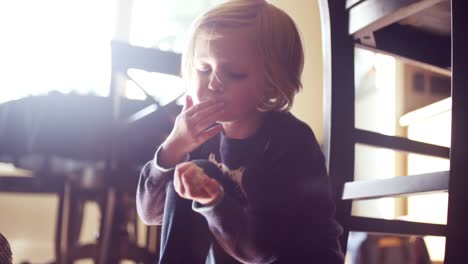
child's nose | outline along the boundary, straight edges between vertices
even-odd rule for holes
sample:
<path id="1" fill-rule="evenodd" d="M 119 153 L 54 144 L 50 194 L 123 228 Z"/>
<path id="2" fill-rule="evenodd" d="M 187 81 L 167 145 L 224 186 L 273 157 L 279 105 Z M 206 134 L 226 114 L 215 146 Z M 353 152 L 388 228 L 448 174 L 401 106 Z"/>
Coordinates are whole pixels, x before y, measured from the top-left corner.
<path id="1" fill-rule="evenodd" d="M 211 73 L 210 80 L 208 86 L 209 89 L 216 92 L 222 92 L 223 90 L 223 82 L 220 77 L 220 75 L 216 72 L 214 70 L 212 75 Z"/>

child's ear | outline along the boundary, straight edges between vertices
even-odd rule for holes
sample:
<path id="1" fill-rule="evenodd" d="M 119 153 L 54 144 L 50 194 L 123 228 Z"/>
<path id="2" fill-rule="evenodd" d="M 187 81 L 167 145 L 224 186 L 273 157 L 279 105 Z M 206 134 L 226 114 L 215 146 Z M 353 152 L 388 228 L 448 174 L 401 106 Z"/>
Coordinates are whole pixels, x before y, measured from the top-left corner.
<path id="1" fill-rule="evenodd" d="M 274 89 L 270 88 L 265 91 L 264 92 L 262 100 L 263 102 L 267 102 L 269 103 L 273 100 L 277 99 L 277 93 Z"/>
<path id="2" fill-rule="evenodd" d="M 261 112 L 267 112 L 271 110 L 271 106 L 273 106 L 277 100 L 277 97 L 275 92 L 271 91 L 265 91 L 261 97 L 259 98 L 258 103 L 257 110 Z"/>

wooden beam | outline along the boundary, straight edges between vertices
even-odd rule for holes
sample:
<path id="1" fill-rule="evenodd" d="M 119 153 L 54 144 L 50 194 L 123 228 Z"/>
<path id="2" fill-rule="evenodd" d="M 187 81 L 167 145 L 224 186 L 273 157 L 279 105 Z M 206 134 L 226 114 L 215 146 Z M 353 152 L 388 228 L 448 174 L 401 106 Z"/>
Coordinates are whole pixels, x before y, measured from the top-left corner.
<path id="1" fill-rule="evenodd" d="M 409 235 L 413 235 L 424 236 L 428 235 L 437 236 L 445 236 L 446 232 L 446 225 L 412 222 L 397 220 L 393 220 L 370 218 L 365 217 L 351 216 L 346 222 L 347 228 L 353 231 L 359 231 L 364 232 L 386 234 Z"/>
<path id="2" fill-rule="evenodd" d="M 452 122 L 450 171 L 449 194 L 448 217 L 447 221 L 448 225 L 445 259 L 444 264 L 461 263 L 463 259 L 468 259 L 468 193 L 467 189 L 468 183 L 468 124 L 467 120 L 468 112 L 468 48 L 468 33 L 466 27 L 468 24 L 468 2 L 465 0 L 452 0 L 452 69 L 453 73 L 452 84 Z"/>
<path id="3" fill-rule="evenodd" d="M 393 53 L 388 51 L 378 49 L 374 47 L 369 46 L 358 43 L 356 43 L 354 47 L 364 49 L 371 51 L 382 54 L 391 56 L 395 58 L 411 65 L 413 65 L 432 72 L 440 74 L 444 76 L 451 77 L 452 73 L 450 69 L 443 68 L 433 65 L 412 59 L 412 58 L 405 57 L 400 54 Z"/>
<path id="4" fill-rule="evenodd" d="M 126 43 L 113 41 L 112 44 L 112 70 L 119 72 L 126 72 L 126 70 L 131 68 L 144 70 L 150 72 L 158 72 L 171 75 L 180 75 L 181 58 L 181 54 L 159 50 L 152 48 L 147 48 L 132 46 Z"/>
<path id="5" fill-rule="evenodd" d="M 349 34 L 358 38 L 362 36 L 376 31 L 382 28 L 419 12 L 425 9 L 447 0 L 370 0 L 366 0 L 356 5 L 349 10 Z"/>
<path id="6" fill-rule="evenodd" d="M 446 147 L 425 143 L 411 140 L 404 138 L 394 136 L 390 136 L 374 132 L 359 129 L 355 129 L 354 135 L 356 143 L 361 143 L 367 145 L 385 148 L 407 152 L 438 157 L 445 158 L 449 159 L 450 153 L 449 155 L 450 149 Z"/>
<path id="7" fill-rule="evenodd" d="M 346 9 L 348 9 L 363 1 L 367 1 L 365 0 L 347 0 L 346 3 Z"/>
<path id="8" fill-rule="evenodd" d="M 430 65 L 434 65 L 441 68 L 449 68 L 451 65 L 451 36 L 441 36 L 422 31 L 410 26 L 406 26 L 398 24 L 393 24 L 373 33 L 377 49 L 387 51 L 391 53 L 398 54 L 403 57 L 409 58 L 413 60 L 422 62 Z"/>
<path id="9" fill-rule="evenodd" d="M 383 198 L 387 197 L 406 196 L 414 194 L 418 194 L 434 192 L 443 192 L 448 191 L 449 175 L 449 171 L 442 171 L 440 172 L 428 173 L 424 174 L 407 176 L 402 176 L 386 179 L 349 182 L 345 184 L 342 199 L 347 200 L 362 200 Z"/>

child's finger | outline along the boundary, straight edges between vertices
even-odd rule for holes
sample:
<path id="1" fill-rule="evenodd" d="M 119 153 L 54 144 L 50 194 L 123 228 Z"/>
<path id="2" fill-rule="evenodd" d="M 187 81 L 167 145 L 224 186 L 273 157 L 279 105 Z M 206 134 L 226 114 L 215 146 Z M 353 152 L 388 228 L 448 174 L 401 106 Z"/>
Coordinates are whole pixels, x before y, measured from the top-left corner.
<path id="1" fill-rule="evenodd" d="M 173 184 L 175 190 L 179 195 L 183 197 L 185 193 L 185 189 L 181 182 L 181 174 L 178 173 L 174 173 L 174 177 Z"/>
<path id="2" fill-rule="evenodd" d="M 188 183 L 190 184 L 194 184 L 195 182 L 195 178 L 198 171 L 202 169 L 192 163 L 190 163 L 185 169 L 183 173 L 184 177 L 187 178 L 188 178 Z"/>
<path id="3" fill-rule="evenodd" d="M 199 134 L 199 138 L 200 142 L 204 142 L 213 137 L 222 131 L 222 126 L 221 124 L 217 124 L 212 127 L 204 131 Z"/>
<path id="4" fill-rule="evenodd" d="M 208 118 L 212 115 L 221 111 L 224 107 L 224 103 L 220 102 L 216 102 L 215 104 L 211 104 L 206 106 L 206 107 L 199 109 L 199 111 L 193 114 L 192 119 L 197 122 L 199 122 Z"/>
<path id="5" fill-rule="evenodd" d="M 197 166 L 192 162 L 183 162 L 181 163 L 177 165 L 176 165 L 175 169 L 177 172 L 177 173 L 181 174 L 185 172 L 189 167 L 194 166 L 199 167 Z"/>
<path id="6" fill-rule="evenodd" d="M 196 114 L 198 112 L 212 105 L 216 104 L 217 101 L 213 99 L 208 99 L 210 100 L 203 101 L 198 104 L 194 105 L 192 104 L 190 108 L 187 108 L 186 115 L 191 117 L 192 116 Z"/>
<path id="7" fill-rule="evenodd" d="M 185 101 L 182 111 L 186 111 L 188 109 L 193 106 L 193 101 L 190 95 L 186 95 L 185 97 Z"/>
<path id="8" fill-rule="evenodd" d="M 199 191 L 196 190 L 201 188 L 196 185 L 197 184 L 193 184 L 190 179 L 190 175 L 186 174 L 182 174 L 184 175 L 181 175 L 181 181 L 185 191 L 184 196 L 185 198 L 192 199 L 198 195 Z"/>
<path id="9" fill-rule="evenodd" d="M 213 179 L 208 177 L 204 182 L 206 183 L 202 186 L 204 187 L 204 191 L 208 194 L 209 197 L 213 198 L 217 198 L 221 193 L 221 187 L 219 183 L 217 181 Z"/>
<path id="10" fill-rule="evenodd" d="M 203 174 L 203 169 L 202 169 L 195 164 L 192 163 L 193 166 L 188 167 L 184 173 L 183 174 L 183 178 L 187 184 L 188 184 L 192 191 L 200 192 L 199 191 L 199 189 L 202 189 L 203 182 L 203 178 L 208 176 Z"/>
<path id="11" fill-rule="evenodd" d="M 203 131 L 204 130 L 211 125 L 222 118 L 224 114 L 224 110 L 220 110 L 206 117 L 202 120 L 199 121 L 195 129 Z"/>
<path id="12" fill-rule="evenodd" d="M 200 168 L 193 163 L 191 162 L 184 162 L 176 166 L 174 176 L 174 187 L 177 193 L 178 192 L 183 198 L 186 194 L 187 190 L 187 186 L 188 185 L 184 184 L 183 178 L 184 178 L 188 175 L 189 175 L 193 174 L 193 170 Z"/>

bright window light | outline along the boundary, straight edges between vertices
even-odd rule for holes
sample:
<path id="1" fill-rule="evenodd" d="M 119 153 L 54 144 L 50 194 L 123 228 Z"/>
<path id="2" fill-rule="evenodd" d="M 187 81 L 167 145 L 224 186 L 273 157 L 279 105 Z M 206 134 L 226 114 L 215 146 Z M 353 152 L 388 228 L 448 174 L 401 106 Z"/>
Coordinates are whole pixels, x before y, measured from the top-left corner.
<path id="1" fill-rule="evenodd" d="M 31 95 L 44 94 L 54 90 L 64 93 L 74 92 L 80 94 L 86 94 L 107 95 L 109 88 L 110 66 L 110 44 L 115 28 L 116 1 L 110 0 L 93 1 L 89 0 L 76 1 L 52 0 L 16 0 L 14 1 L 1 1 L 0 6 L 0 30 L 2 37 L 0 45 L 0 59 L 1 84 L 0 103 Z"/>
<path id="2" fill-rule="evenodd" d="M 198 14 L 205 10 L 210 6 L 226 0 L 199 0 L 195 1 L 175 0 L 170 1 L 164 0 L 136 0 L 133 2 L 130 29 L 130 44 L 138 46 L 157 48 L 163 50 L 168 50 L 180 53 L 183 51 L 190 24 Z"/>

